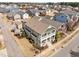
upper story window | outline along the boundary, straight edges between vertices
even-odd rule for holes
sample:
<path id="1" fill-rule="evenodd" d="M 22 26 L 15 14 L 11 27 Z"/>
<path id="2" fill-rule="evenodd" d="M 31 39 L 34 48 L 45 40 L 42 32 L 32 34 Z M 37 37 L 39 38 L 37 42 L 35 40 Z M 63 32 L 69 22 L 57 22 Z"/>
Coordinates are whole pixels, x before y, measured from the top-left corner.
<path id="1" fill-rule="evenodd" d="M 48 32 L 48 35 L 50 35 L 50 34 L 55 32 L 55 30 L 51 30 L 53 31 Z"/>
<path id="2" fill-rule="evenodd" d="M 33 33 L 30 33 L 35 37 L 36 37 L 38 36 Z"/>
<path id="3" fill-rule="evenodd" d="M 46 36 L 46 33 L 42 35 L 42 37 Z"/>
<path id="4" fill-rule="evenodd" d="M 54 33 L 56 31 L 54 30 L 51 32 Z"/>
<path id="5" fill-rule="evenodd" d="M 48 32 L 48 35 L 52 34 L 50 33 L 52 32 Z"/>

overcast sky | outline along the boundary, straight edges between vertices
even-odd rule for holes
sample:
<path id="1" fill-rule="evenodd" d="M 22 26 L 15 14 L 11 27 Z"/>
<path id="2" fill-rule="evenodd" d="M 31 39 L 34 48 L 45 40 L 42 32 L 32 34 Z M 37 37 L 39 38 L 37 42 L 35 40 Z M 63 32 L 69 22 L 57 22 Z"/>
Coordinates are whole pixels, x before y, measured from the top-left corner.
<path id="1" fill-rule="evenodd" d="M 0 2 L 78 2 L 79 0 L 0 0 Z"/>

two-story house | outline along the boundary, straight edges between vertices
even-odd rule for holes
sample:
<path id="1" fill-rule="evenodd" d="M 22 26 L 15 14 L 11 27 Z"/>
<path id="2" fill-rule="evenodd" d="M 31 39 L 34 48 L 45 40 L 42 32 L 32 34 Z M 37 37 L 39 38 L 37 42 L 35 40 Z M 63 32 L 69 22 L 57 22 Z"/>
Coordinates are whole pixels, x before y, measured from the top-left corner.
<path id="1" fill-rule="evenodd" d="M 23 28 L 27 34 L 28 36 L 29 37 L 33 39 L 35 43 L 38 47 L 42 47 L 49 46 L 48 42 L 52 43 L 53 42 L 54 42 L 57 29 L 62 25 L 62 23 L 54 21 L 51 20 L 43 17 L 38 16 L 34 16 L 31 20 L 26 20 L 23 24 Z"/>

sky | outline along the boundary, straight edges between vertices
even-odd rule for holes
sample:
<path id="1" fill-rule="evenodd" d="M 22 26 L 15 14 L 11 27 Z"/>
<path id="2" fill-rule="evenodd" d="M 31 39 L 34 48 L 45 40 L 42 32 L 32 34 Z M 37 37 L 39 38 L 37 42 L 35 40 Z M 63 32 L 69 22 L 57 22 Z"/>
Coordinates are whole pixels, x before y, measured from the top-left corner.
<path id="1" fill-rule="evenodd" d="M 78 2 L 79 0 L 0 0 L 0 2 Z"/>

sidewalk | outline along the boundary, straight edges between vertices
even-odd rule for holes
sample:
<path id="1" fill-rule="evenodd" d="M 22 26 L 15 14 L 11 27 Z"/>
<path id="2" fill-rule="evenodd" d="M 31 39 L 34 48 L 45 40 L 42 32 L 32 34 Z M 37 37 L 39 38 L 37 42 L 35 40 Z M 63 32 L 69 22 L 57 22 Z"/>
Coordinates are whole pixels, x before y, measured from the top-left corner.
<path id="1" fill-rule="evenodd" d="M 38 57 L 39 56 L 44 57 L 45 56 L 46 57 L 51 55 L 52 54 L 53 55 L 59 51 L 61 48 L 62 50 L 62 47 L 66 46 L 68 41 L 76 34 L 79 33 L 79 28 L 78 28 L 73 32 L 71 32 L 73 33 L 69 35 L 64 39 L 54 44 L 52 45 L 54 46 L 50 46 L 52 47 L 45 50 L 36 56 Z"/>

